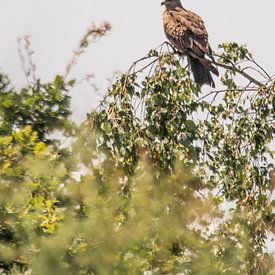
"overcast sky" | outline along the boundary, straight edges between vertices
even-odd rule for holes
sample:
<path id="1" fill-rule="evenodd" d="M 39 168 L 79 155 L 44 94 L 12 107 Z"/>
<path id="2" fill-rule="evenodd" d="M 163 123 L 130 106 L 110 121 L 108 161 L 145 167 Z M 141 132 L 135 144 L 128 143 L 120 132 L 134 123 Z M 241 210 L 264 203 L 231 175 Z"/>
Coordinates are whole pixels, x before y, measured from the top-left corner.
<path id="1" fill-rule="evenodd" d="M 112 77 L 115 71 L 124 71 L 137 59 L 145 55 L 149 49 L 154 48 L 165 40 L 162 27 L 162 15 L 163 9 L 160 5 L 161 0 L 72 0 L 0 0 L 1 6 L 0 13 L 1 39 L 0 66 L 1 70 L 10 76 L 14 85 L 21 86 L 25 84 L 24 74 L 22 72 L 19 57 L 17 51 L 17 38 L 26 34 L 30 35 L 32 47 L 35 51 L 34 60 L 37 67 L 37 75 L 44 81 L 51 81 L 55 74 L 63 74 L 65 67 L 72 55 L 72 51 L 77 48 L 79 40 L 92 21 L 99 25 L 102 21 L 109 21 L 113 28 L 111 34 L 90 47 L 85 56 L 82 57 L 72 73 L 71 77 L 80 77 L 89 73 L 95 74 L 95 82 L 103 94 L 108 85 L 107 79 Z M 228 1 L 214 0 L 210 1 L 200 0 L 186 0 L 182 2 L 186 8 L 194 11 L 203 17 L 209 34 L 212 47 L 215 51 L 219 43 L 229 41 L 235 41 L 241 44 L 247 44 L 257 61 L 273 75 L 275 72 L 274 52 L 275 48 L 275 18 L 274 14 L 275 8 L 275 1 L 269 0 L 258 1 L 244 0 L 234 0 Z M 83 86 L 72 92 L 72 106 L 74 113 L 74 118 L 80 121 L 84 119 L 86 114 L 100 99 L 89 86 Z"/>

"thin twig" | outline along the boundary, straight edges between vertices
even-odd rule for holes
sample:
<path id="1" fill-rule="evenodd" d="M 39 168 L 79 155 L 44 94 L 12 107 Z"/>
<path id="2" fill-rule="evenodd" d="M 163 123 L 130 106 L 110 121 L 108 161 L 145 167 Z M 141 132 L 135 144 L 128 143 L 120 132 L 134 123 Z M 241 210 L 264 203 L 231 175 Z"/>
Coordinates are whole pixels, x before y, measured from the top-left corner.
<path id="1" fill-rule="evenodd" d="M 32 59 L 33 51 L 30 46 L 30 37 L 27 35 L 23 36 L 25 37 L 20 38 L 19 37 L 17 41 L 18 43 L 18 51 L 21 61 L 22 70 L 23 70 L 28 86 L 32 85 L 31 84 L 31 83 L 35 83 L 37 82 L 36 73 L 35 75 L 36 67 Z M 32 79 L 32 80 L 30 79 L 31 77 Z"/>
<path id="2" fill-rule="evenodd" d="M 234 71 L 235 72 L 241 75 L 247 79 L 251 82 L 257 85 L 258 86 L 262 86 L 263 84 L 245 72 L 241 70 L 234 66 L 227 65 L 219 62 L 215 62 L 214 64 L 220 67 L 222 67 L 228 70 Z"/>
<path id="3" fill-rule="evenodd" d="M 70 62 L 67 64 L 64 75 L 63 74 L 63 79 L 66 80 L 73 67 L 77 62 L 81 55 L 83 54 L 90 44 L 95 42 L 99 39 L 106 35 L 111 29 L 111 25 L 107 22 L 103 22 L 99 27 L 95 26 L 93 23 L 91 27 L 90 26 L 82 38 L 80 42 L 79 46 L 77 50 L 73 52 L 73 56 Z"/>
<path id="4" fill-rule="evenodd" d="M 251 66 L 247 66 L 243 68 L 242 69 L 243 73 L 244 71 L 249 69 L 254 71 L 261 75 L 262 77 L 266 79 L 266 75 L 258 69 L 255 68 Z"/>
<path id="5" fill-rule="evenodd" d="M 269 79 L 271 79 L 271 77 L 263 67 L 261 66 L 252 58 L 247 57 L 248 60 L 254 63 L 257 67 L 261 69 L 268 78 Z"/>
<path id="6" fill-rule="evenodd" d="M 236 89 L 226 89 L 215 91 L 210 92 L 197 100 L 196 103 L 197 103 L 213 94 L 219 93 L 223 93 L 232 91 L 241 92 L 243 91 L 243 88 L 240 88 Z M 255 88 L 248 88 L 248 89 L 244 91 L 246 92 L 254 92 L 259 91 Z"/>

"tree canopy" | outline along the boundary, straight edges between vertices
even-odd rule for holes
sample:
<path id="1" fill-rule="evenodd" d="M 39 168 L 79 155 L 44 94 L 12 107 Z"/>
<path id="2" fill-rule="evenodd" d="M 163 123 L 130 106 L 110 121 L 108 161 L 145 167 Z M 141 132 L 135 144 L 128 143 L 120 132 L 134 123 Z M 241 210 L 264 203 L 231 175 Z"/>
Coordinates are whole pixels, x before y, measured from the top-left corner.
<path id="1" fill-rule="evenodd" d="M 76 125 L 71 121 L 70 100 L 68 92 L 77 82 L 68 78 L 70 69 L 90 43 L 104 35 L 111 27 L 106 23 L 98 28 L 94 26 L 85 34 L 75 55 L 63 76 L 57 75 L 51 83 L 42 83 L 36 78 L 21 90 L 14 90 L 7 76 L 0 74 L 0 274 L 271 274 L 275 273 L 273 253 L 265 242 L 274 235 L 274 155 L 275 87 L 274 80 L 254 59 L 246 47 L 233 43 L 220 44 L 216 62 L 222 72 L 220 90 L 199 87 L 192 81 L 188 67 L 184 67 L 180 58 L 164 43 L 133 64 L 126 73 L 116 79 L 97 108 L 87 115 L 87 120 L 80 125 Z M 71 141 L 65 146 L 56 136 L 56 131 Z"/>

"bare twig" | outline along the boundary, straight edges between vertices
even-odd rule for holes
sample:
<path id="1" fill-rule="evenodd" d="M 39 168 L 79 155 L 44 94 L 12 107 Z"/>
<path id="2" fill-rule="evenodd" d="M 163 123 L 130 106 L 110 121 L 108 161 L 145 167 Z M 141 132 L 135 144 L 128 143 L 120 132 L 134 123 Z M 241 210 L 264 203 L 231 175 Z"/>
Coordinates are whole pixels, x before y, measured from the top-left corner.
<path id="1" fill-rule="evenodd" d="M 233 91 L 238 92 L 242 92 L 245 90 L 242 88 L 239 88 L 235 89 L 228 89 L 218 90 L 212 91 L 203 96 L 196 101 L 196 103 L 197 103 L 210 96 L 217 93 L 218 94 L 232 91 L 233 93 Z M 256 92 L 259 91 L 255 88 L 248 88 L 244 91 L 247 92 Z"/>
<path id="2" fill-rule="evenodd" d="M 261 66 L 252 58 L 247 57 L 248 60 L 252 62 L 261 70 L 262 70 L 269 80 L 270 78 L 271 80 L 271 77 L 263 67 Z"/>
<path id="3" fill-rule="evenodd" d="M 91 27 L 90 26 L 82 38 L 80 42 L 79 46 L 77 50 L 73 52 L 73 56 L 71 60 L 66 67 L 65 72 L 63 77 L 65 81 L 66 80 L 73 67 L 77 62 L 81 55 L 83 54 L 90 44 L 95 42 L 99 39 L 106 35 L 111 29 L 111 25 L 107 22 L 103 22 L 99 27 L 95 26 L 93 23 Z"/>
<path id="4" fill-rule="evenodd" d="M 257 85 L 258 86 L 262 86 L 263 84 L 248 74 L 242 70 L 241 70 L 234 66 L 232 66 L 218 62 L 215 62 L 214 64 L 220 67 L 222 67 L 228 70 L 234 71 L 235 72 L 241 75 L 247 79 L 251 82 Z"/>
<path id="5" fill-rule="evenodd" d="M 250 70 L 254 71 L 261 75 L 263 78 L 267 79 L 266 75 L 260 70 L 251 66 L 247 66 L 243 68 L 242 69 L 243 72 L 249 69 Z"/>
<path id="6" fill-rule="evenodd" d="M 30 46 L 30 37 L 27 35 L 23 36 L 25 37 L 18 38 L 18 51 L 21 61 L 22 69 L 26 78 L 27 84 L 30 86 L 32 82 L 35 83 L 37 82 L 36 73 L 35 75 L 36 67 L 32 59 L 33 51 Z"/>

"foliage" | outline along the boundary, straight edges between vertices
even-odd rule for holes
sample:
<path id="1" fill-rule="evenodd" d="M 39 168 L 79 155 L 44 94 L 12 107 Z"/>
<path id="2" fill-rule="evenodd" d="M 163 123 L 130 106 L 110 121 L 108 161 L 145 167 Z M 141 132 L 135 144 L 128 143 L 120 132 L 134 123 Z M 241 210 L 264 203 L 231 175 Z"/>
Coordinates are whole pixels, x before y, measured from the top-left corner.
<path id="1" fill-rule="evenodd" d="M 272 143 L 274 139 L 275 89 L 274 81 L 255 61 L 245 47 L 230 43 L 222 44 L 219 64 L 226 68 L 221 79 L 223 89 L 216 91 L 200 90 L 190 78 L 189 72 L 175 55 L 163 50 L 163 45 L 135 63 L 126 74 L 117 79 L 98 108 L 90 114 L 85 122 L 78 127 L 70 122 L 70 101 L 68 90 L 74 83 L 58 75 L 52 83 L 42 85 L 39 81 L 19 91 L 11 90 L 7 77 L 1 74 L 0 81 L 0 192 L 0 274 L 272 274 L 274 270 L 273 254 L 264 247 L 267 237 L 274 232 L 274 217 L 272 195 L 274 187 Z M 50 137 L 54 129 L 73 139 L 72 145 L 64 149 L 59 141 Z M 244 66 L 253 67 L 260 75 L 250 74 Z M 247 83 L 237 75 L 243 76 Z"/>

